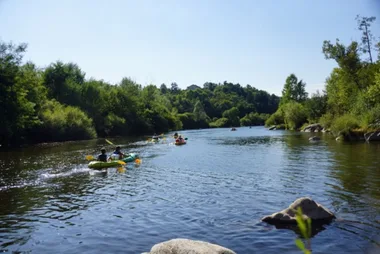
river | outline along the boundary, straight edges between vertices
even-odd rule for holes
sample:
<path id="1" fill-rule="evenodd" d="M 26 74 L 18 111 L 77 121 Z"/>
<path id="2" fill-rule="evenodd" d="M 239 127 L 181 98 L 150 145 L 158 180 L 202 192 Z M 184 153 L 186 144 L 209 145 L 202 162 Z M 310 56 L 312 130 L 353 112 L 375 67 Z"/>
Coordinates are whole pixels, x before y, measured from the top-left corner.
<path id="1" fill-rule="evenodd" d="M 314 236 L 311 241 L 313 253 L 376 253 L 380 248 L 380 143 L 345 143 L 337 142 L 327 134 L 318 134 L 323 139 L 318 142 L 309 142 L 310 133 L 279 131 L 269 131 L 262 127 L 245 127 L 232 131 L 224 128 L 179 132 L 188 138 L 188 144 L 176 147 L 169 136 L 159 144 L 148 143 L 145 138 L 121 139 L 109 139 L 114 143 L 120 145 L 125 152 L 137 152 L 143 162 L 138 166 L 129 162 L 125 173 L 111 168 L 104 172 L 91 170 L 87 166 L 86 155 L 96 155 L 103 145 L 110 153 L 112 148 L 104 139 L 33 146 L 0 152 L 0 252 L 19 253 L 140 253 L 149 250 L 154 244 L 174 238 L 187 238 L 212 242 L 231 249 L 238 253 L 301 253 L 294 244 L 297 234 L 290 229 L 279 229 L 260 221 L 262 217 L 284 209 L 298 197 L 309 196 L 335 213 L 338 218 Z"/>

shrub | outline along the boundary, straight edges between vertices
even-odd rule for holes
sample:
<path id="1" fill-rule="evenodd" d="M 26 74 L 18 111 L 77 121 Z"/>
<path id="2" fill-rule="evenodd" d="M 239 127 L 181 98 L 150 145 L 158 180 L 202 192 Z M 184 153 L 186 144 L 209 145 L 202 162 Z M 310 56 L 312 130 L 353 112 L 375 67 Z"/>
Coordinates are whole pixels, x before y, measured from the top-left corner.
<path id="1" fill-rule="evenodd" d="M 58 141 L 69 140 L 90 139 L 96 137 L 96 132 L 93 125 L 92 120 L 82 111 L 79 108 L 70 106 L 65 106 L 54 100 L 50 100 L 52 101 L 47 101 L 42 108 L 40 115 L 40 117 L 43 123 L 38 130 L 45 135 L 38 137 L 39 141 Z"/>
<path id="2" fill-rule="evenodd" d="M 283 105 L 282 109 L 284 113 L 284 121 L 286 128 L 291 130 L 295 130 L 302 126 L 302 124 L 306 122 L 307 120 L 307 114 L 305 109 L 300 103 L 294 102 L 290 102 L 284 105 Z"/>
<path id="3" fill-rule="evenodd" d="M 229 119 L 225 118 L 222 117 L 215 121 L 210 123 L 211 124 L 209 124 L 211 128 L 215 128 L 228 127 L 229 123 Z"/>
<path id="4" fill-rule="evenodd" d="M 334 120 L 333 121 L 331 125 L 331 130 L 335 136 L 345 135 L 349 134 L 351 130 L 359 127 L 359 122 L 355 116 L 348 114 L 347 114 L 339 117 Z"/>
<path id="5" fill-rule="evenodd" d="M 371 109 L 363 114 L 361 123 L 362 127 L 367 128 L 372 128 L 376 129 L 380 128 L 380 105 L 377 105 L 377 106 Z"/>
<path id="6" fill-rule="evenodd" d="M 284 122 L 284 118 L 281 111 L 280 110 L 280 109 L 278 110 L 268 118 L 265 122 L 265 126 L 270 127 L 268 126 L 283 124 Z"/>
<path id="7" fill-rule="evenodd" d="M 331 113 L 329 112 L 325 114 L 319 119 L 320 124 L 325 128 L 330 128 L 332 123 L 334 119 L 334 115 Z"/>

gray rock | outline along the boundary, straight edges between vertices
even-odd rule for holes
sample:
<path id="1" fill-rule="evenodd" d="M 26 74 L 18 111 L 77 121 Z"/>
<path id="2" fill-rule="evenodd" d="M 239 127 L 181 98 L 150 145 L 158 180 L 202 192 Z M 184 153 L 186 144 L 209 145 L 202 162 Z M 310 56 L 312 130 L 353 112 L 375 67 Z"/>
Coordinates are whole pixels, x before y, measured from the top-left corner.
<path id="1" fill-rule="evenodd" d="M 321 140 L 321 138 L 317 136 L 313 136 L 309 138 L 309 141 L 317 141 Z"/>
<path id="2" fill-rule="evenodd" d="M 312 124 L 305 127 L 302 131 L 307 132 L 318 132 L 322 131 L 323 127 L 318 123 L 314 124 Z"/>
<path id="3" fill-rule="evenodd" d="M 376 131 L 374 132 L 365 133 L 364 136 L 364 137 L 367 142 L 372 141 L 380 141 L 380 132 L 378 131 Z"/>
<path id="4" fill-rule="evenodd" d="M 307 197 L 303 197 L 298 199 L 292 203 L 289 207 L 281 211 L 268 216 L 262 218 L 262 221 L 272 224 L 282 224 L 280 223 L 296 224 L 295 213 L 295 209 L 296 211 L 300 206 L 301 208 L 305 219 L 309 218 L 314 221 L 325 222 L 330 222 L 336 216 L 332 212 L 322 206 L 311 199 Z"/>
<path id="5" fill-rule="evenodd" d="M 221 246 L 202 241 L 197 241 L 188 239 L 184 239 L 178 238 L 179 239 L 174 239 L 154 245 L 149 252 L 142 253 L 144 254 L 237 254 L 231 250 Z"/>
<path id="6" fill-rule="evenodd" d="M 276 128 L 276 126 L 274 125 L 270 127 L 269 126 L 269 130 L 275 130 Z"/>

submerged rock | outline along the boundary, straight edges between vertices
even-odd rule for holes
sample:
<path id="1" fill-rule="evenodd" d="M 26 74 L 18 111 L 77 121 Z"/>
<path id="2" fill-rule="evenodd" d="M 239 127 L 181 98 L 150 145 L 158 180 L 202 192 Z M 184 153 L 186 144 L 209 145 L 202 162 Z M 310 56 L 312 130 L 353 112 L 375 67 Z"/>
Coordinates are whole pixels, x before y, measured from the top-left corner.
<path id="1" fill-rule="evenodd" d="M 321 140 L 321 138 L 317 136 L 312 136 L 314 137 L 310 137 L 309 140 L 310 141 L 317 141 Z"/>
<path id="2" fill-rule="evenodd" d="M 221 246 L 202 241 L 197 241 L 188 239 L 184 239 L 178 238 L 179 239 L 174 239 L 154 245 L 149 252 L 142 253 L 144 254 L 237 254 L 231 250 Z"/>
<path id="3" fill-rule="evenodd" d="M 298 199 L 292 203 L 289 207 L 281 211 L 268 216 L 262 218 L 262 221 L 272 224 L 282 224 L 280 223 L 296 224 L 295 213 L 295 209 L 296 211 L 300 206 L 301 208 L 305 219 L 309 218 L 314 221 L 323 222 L 330 222 L 335 216 L 333 213 L 321 205 L 317 203 L 311 199 L 307 197 L 303 197 Z"/>

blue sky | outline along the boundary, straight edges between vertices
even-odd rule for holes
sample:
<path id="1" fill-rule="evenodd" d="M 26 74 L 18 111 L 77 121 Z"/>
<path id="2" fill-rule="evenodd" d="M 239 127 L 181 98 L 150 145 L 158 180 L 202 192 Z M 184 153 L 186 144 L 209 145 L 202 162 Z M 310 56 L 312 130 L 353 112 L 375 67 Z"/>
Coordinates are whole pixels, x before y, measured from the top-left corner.
<path id="1" fill-rule="evenodd" d="M 324 81 L 336 64 L 331 60 L 325 60 L 321 50 L 323 40 L 339 38 L 345 43 L 361 38 L 356 28 L 355 15 L 374 16 L 378 18 L 372 28 L 374 34 L 380 38 L 380 3 L 376 0 L 238 0 L 111 0 L 32 0 L 0 0 L 0 39 L 4 41 L 23 42 L 28 43 L 28 51 L 23 59 L 34 61 L 39 67 L 44 67 L 57 60 L 77 63 L 86 73 L 87 78 L 93 77 L 117 84 L 123 77 L 129 77 L 143 85 L 177 82 L 182 89 L 194 83 L 201 86 L 206 82 L 222 82 L 226 80 L 243 85 L 249 84 L 257 88 L 280 95 L 285 79 L 290 73 L 294 73 L 306 82 L 308 93 L 323 88 Z"/>

